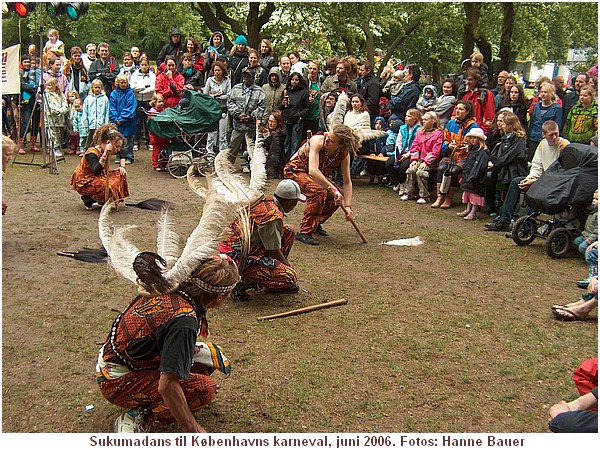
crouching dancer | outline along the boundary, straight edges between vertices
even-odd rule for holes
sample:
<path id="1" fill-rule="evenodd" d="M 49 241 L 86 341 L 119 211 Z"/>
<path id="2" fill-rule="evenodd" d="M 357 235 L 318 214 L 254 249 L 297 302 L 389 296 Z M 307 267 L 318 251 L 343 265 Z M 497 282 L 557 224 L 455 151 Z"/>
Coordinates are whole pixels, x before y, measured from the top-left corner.
<path id="1" fill-rule="evenodd" d="M 233 293 L 234 300 L 250 300 L 247 289 L 259 290 L 263 288 L 270 293 L 295 293 L 299 291 L 297 280 L 297 272 L 290 263 L 288 259 L 294 240 L 295 229 L 289 225 L 284 225 L 282 218 L 296 207 L 297 203 L 306 201 L 306 197 L 301 193 L 299 185 L 294 180 L 284 179 L 278 184 L 273 196 L 264 197 L 250 207 L 249 214 L 251 231 L 250 244 L 250 249 L 246 258 L 242 257 L 244 237 L 242 223 L 238 218 L 229 225 L 229 233 L 222 243 L 221 250 L 230 254 L 239 265 L 242 282 L 238 284 Z"/>
<path id="2" fill-rule="evenodd" d="M 138 284 L 140 294 L 114 321 L 109 334 L 99 353 L 96 369 L 97 381 L 104 397 L 110 402 L 128 410 L 116 418 L 113 426 L 114 432 L 145 432 L 152 421 L 167 423 L 177 422 L 182 432 L 206 432 L 193 415 L 211 402 L 217 393 L 217 383 L 209 376 L 216 368 L 226 374 L 230 371 L 229 362 L 218 346 L 204 341 L 208 335 L 207 309 L 218 307 L 226 300 L 240 279 L 236 264 L 229 256 L 218 253 L 218 239 L 230 220 L 226 215 L 231 206 L 208 194 L 201 221 L 188 239 L 181 256 L 177 259 L 177 240 L 164 211 L 159 226 L 158 253 L 140 252 L 130 243 L 125 241 L 124 228 L 113 232 L 109 225 L 108 213 L 115 203 L 110 202 L 103 208 L 99 223 L 101 241 L 107 250 L 114 269 Z"/>

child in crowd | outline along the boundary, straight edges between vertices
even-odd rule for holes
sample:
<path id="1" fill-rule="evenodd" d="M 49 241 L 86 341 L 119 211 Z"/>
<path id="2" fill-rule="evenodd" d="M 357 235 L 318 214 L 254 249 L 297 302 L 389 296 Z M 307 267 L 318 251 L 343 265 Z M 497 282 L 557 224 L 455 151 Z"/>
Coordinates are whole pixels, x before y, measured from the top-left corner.
<path id="1" fill-rule="evenodd" d="M 103 92 L 103 84 L 101 80 L 97 79 L 91 82 L 90 90 L 83 103 L 83 108 L 81 121 L 82 125 L 88 132 L 88 138 L 85 144 L 86 149 L 92 146 L 95 132 L 100 126 L 109 123 L 109 100 Z"/>
<path id="2" fill-rule="evenodd" d="M 77 156 L 82 156 L 85 152 L 85 146 L 87 139 L 88 133 L 87 129 L 83 125 L 82 119 L 83 113 L 83 104 L 80 98 L 73 102 L 74 113 L 73 111 L 72 118 L 73 136 L 77 137 L 76 152 Z"/>
<path id="3" fill-rule="evenodd" d="M 423 89 L 421 98 L 417 101 L 416 108 L 423 113 L 434 110 L 437 98 L 437 90 L 435 86 L 431 85 L 426 85 Z"/>
<path id="4" fill-rule="evenodd" d="M 74 119 L 75 109 L 74 104 L 78 99 L 81 103 L 81 98 L 79 94 L 76 90 L 70 90 L 67 94 L 67 102 L 69 106 L 69 115 L 67 123 L 66 130 L 69 136 L 68 143 L 69 150 L 66 152 L 69 154 L 75 154 L 78 149 L 79 145 L 79 137 L 76 130 L 74 128 Z"/>
<path id="5" fill-rule="evenodd" d="M 369 177 L 369 184 L 373 184 L 377 175 L 379 184 L 384 184 L 384 177 L 387 173 L 385 166 L 385 161 L 378 161 L 368 159 L 366 166 Z M 386 155 L 384 148 L 386 144 L 387 136 L 382 136 L 369 143 L 371 147 L 371 151 L 370 156 L 385 157 Z M 386 122 L 385 118 L 381 116 L 377 116 L 375 119 L 375 130 L 381 131 L 385 131 L 386 126 Z"/>
<path id="6" fill-rule="evenodd" d="M 125 52 L 122 57 L 123 65 L 119 69 L 119 75 L 125 75 L 129 81 L 132 75 L 137 69 L 134 63 L 133 58 L 130 52 Z"/>
<path id="7" fill-rule="evenodd" d="M 467 159 L 463 169 L 461 185 L 460 186 L 463 191 L 462 201 L 467 205 L 464 211 L 457 213 L 458 216 L 462 217 L 466 220 L 475 220 L 477 211 L 479 207 L 484 205 L 485 191 L 485 181 L 489 159 L 489 155 L 486 146 L 486 136 L 481 128 L 473 128 L 465 137 L 469 146 Z"/>
<path id="8" fill-rule="evenodd" d="M 109 100 L 109 115 L 111 123 L 116 124 L 118 131 L 124 136 L 125 140 L 121 149 L 120 154 L 116 155 L 116 158 L 121 165 L 126 164 L 132 164 L 134 161 L 133 142 L 136 126 L 137 103 L 134 92 L 129 85 L 129 81 L 126 75 L 122 74 L 116 76 L 115 83 L 115 89 L 111 92 Z"/>
<path id="9" fill-rule="evenodd" d="M 488 66 L 483 62 L 484 58 L 482 53 L 477 51 L 472 53 L 470 58 L 471 66 L 479 70 L 481 77 L 481 88 L 488 89 L 489 87 L 488 70 Z"/>
<path id="10" fill-rule="evenodd" d="M 152 165 L 154 170 L 158 171 L 162 171 L 166 168 L 159 165 L 158 157 L 163 148 L 167 147 L 171 143 L 169 139 L 159 137 L 149 133 L 150 142 L 152 146 Z M 151 101 L 150 102 L 151 108 L 148 113 L 148 116 L 156 116 L 165 109 L 165 102 L 163 96 L 160 94 L 155 93 Z"/>
<path id="11" fill-rule="evenodd" d="M 69 111 L 69 107 L 66 99 L 58 85 L 56 79 L 52 78 L 46 82 L 46 89 L 44 93 L 44 121 L 48 132 L 49 144 L 54 150 L 55 157 L 62 157 L 63 155 L 60 149 L 61 141 L 61 136 L 63 135 L 67 122 Z"/>
<path id="12" fill-rule="evenodd" d="M 590 212 L 586 220 L 584 228 L 581 235 L 575 238 L 574 242 L 581 254 L 585 255 L 587 249 L 590 245 L 598 240 L 598 191 L 597 189 L 593 195 L 593 199 L 591 205 L 589 206 Z"/>
<path id="13" fill-rule="evenodd" d="M 405 123 L 400 127 L 394 151 L 386 163 L 386 167 L 390 181 L 394 187 L 394 191 L 398 191 L 400 196 L 404 196 L 403 187 L 406 180 L 406 171 L 410 164 L 410 149 L 418 131 L 420 129 L 422 116 L 421 112 L 415 108 L 411 108 L 406 112 Z"/>

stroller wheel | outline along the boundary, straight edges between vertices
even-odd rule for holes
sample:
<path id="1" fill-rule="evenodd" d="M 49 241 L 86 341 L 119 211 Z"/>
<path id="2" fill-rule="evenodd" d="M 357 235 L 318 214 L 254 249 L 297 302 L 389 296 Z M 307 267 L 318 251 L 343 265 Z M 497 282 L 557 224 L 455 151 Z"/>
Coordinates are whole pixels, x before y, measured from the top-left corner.
<path id="1" fill-rule="evenodd" d="M 528 245 L 532 243 L 535 239 L 536 235 L 537 225 L 536 220 L 528 216 L 523 216 L 516 221 L 513 226 L 512 231 L 512 238 L 515 243 L 520 246 Z"/>
<path id="2" fill-rule="evenodd" d="M 188 169 L 192 164 L 192 159 L 190 155 L 184 152 L 185 153 L 174 153 L 171 155 L 167 164 L 167 169 L 172 176 L 176 178 L 182 178 L 186 176 Z"/>
<path id="3" fill-rule="evenodd" d="M 546 252 L 551 258 L 558 259 L 566 257 L 571 249 L 572 235 L 569 230 L 564 227 L 558 227 L 549 234 L 546 241 Z"/>
<path id="4" fill-rule="evenodd" d="M 214 165 L 215 155 L 208 153 L 210 154 L 205 154 L 198 158 L 194 158 L 195 168 L 198 173 L 203 176 L 212 175 L 215 171 Z"/>

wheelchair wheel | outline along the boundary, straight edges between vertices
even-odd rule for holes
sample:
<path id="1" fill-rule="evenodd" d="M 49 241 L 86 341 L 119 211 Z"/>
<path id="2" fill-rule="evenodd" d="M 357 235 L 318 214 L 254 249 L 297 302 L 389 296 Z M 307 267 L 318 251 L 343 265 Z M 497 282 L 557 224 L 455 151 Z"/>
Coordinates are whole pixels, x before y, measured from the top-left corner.
<path id="1" fill-rule="evenodd" d="M 167 169 L 172 176 L 176 178 L 182 178 L 186 176 L 188 169 L 192 164 L 192 159 L 190 155 L 186 153 L 173 153 L 169 158 L 167 165 Z"/>
<path id="2" fill-rule="evenodd" d="M 528 216 L 523 216 L 516 221 L 513 226 L 512 231 L 512 238 L 515 243 L 520 246 L 528 245 L 532 243 L 535 239 L 536 235 L 537 225 L 536 221 L 532 218 Z"/>
<path id="3" fill-rule="evenodd" d="M 194 158 L 195 169 L 200 175 L 205 176 L 214 174 L 215 171 L 214 166 L 215 154 L 205 154 L 199 157 Z"/>
<path id="4" fill-rule="evenodd" d="M 549 234 L 546 241 L 546 252 L 552 259 L 561 259 L 567 256 L 571 248 L 572 240 L 572 234 L 564 227 L 558 227 Z"/>

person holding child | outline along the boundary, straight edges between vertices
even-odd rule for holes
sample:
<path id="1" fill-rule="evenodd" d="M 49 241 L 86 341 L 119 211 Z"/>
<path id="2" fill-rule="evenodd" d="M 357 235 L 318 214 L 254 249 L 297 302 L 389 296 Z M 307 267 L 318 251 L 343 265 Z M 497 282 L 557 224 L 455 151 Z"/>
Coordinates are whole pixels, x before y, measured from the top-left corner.
<path id="1" fill-rule="evenodd" d="M 469 145 L 467 159 L 463 168 L 462 179 L 460 186 L 463 192 L 462 201 L 467 205 L 464 211 L 457 213 L 458 217 L 462 217 L 466 220 L 475 220 L 477 211 L 479 207 L 484 206 L 485 190 L 485 183 L 489 160 L 489 156 L 486 146 L 486 136 L 481 128 L 474 128 L 469 131 L 465 137 L 468 144 Z"/>
<path id="2" fill-rule="evenodd" d="M 410 164 L 406 172 L 406 181 L 403 188 L 404 193 L 401 197 L 402 202 L 415 197 L 416 186 L 418 186 L 419 196 L 417 204 L 425 204 L 429 202 L 429 193 L 428 182 L 431 169 L 437 165 L 439 159 L 443 137 L 443 133 L 441 129 L 438 116 L 432 111 L 427 111 L 422 118 L 422 126 L 418 131 L 410 149 Z"/>
<path id="3" fill-rule="evenodd" d="M 134 163 L 133 138 L 135 133 L 136 125 L 137 102 L 133 91 L 129 86 L 129 81 L 126 75 L 122 74 L 115 78 L 116 88 L 111 92 L 109 102 L 109 115 L 111 123 L 116 124 L 118 131 L 125 137 L 123 147 L 115 163 L 130 164 Z"/>
<path id="4" fill-rule="evenodd" d="M 88 148 L 74 172 L 71 179 L 71 185 L 75 191 L 79 193 L 86 209 L 91 210 L 99 207 L 109 198 L 114 198 L 118 204 L 123 199 L 129 197 L 126 169 L 123 161 L 116 170 L 109 170 L 109 162 L 111 157 L 118 154 L 125 140 L 124 136 L 118 132 L 113 124 L 105 124 L 96 130 L 93 147 Z"/>

